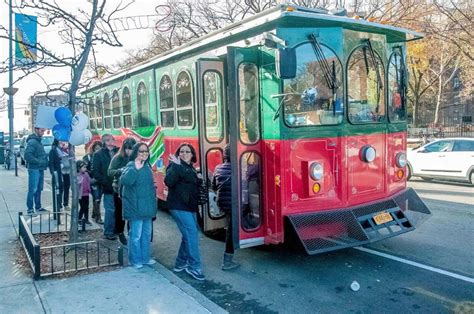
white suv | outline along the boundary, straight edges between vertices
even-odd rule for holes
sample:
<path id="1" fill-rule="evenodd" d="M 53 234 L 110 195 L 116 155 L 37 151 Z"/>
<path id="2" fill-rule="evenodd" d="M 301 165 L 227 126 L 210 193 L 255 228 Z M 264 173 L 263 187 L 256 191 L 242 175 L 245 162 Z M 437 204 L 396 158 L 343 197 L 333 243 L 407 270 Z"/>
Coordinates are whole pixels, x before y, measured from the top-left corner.
<path id="1" fill-rule="evenodd" d="M 408 161 L 407 168 L 407 177 L 409 180 L 411 176 L 418 176 L 425 180 L 439 179 L 469 182 L 474 185 L 474 138 L 451 138 L 449 139 L 439 139 L 407 152 L 407 157 Z"/>

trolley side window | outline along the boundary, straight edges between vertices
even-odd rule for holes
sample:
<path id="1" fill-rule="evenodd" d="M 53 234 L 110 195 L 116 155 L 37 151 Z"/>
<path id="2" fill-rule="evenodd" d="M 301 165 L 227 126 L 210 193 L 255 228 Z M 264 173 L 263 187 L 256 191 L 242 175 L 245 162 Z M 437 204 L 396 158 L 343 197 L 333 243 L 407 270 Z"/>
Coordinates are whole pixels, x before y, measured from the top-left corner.
<path id="1" fill-rule="evenodd" d="M 258 69 L 256 65 L 252 63 L 243 63 L 239 65 L 238 71 L 238 75 L 240 94 L 240 114 L 239 118 L 240 138 L 243 144 L 253 144 L 260 140 L 260 126 L 259 121 L 260 121 L 259 98 Z"/>
<path id="2" fill-rule="evenodd" d="M 261 186 L 261 160 L 260 155 L 256 152 L 245 152 L 241 157 L 240 165 L 241 177 L 241 197 L 242 203 L 241 218 L 242 228 L 247 231 L 255 230 L 261 226 L 262 221 L 261 194 L 260 196 Z"/>
<path id="3" fill-rule="evenodd" d="M 391 57 L 388 67 L 388 109 L 389 118 L 391 122 L 406 121 L 406 99 L 405 95 L 406 87 L 406 73 L 403 59 L 400 53 L 394 52 Z"/>
<path id="4" fill-rule="evenodd" d="M 104 101 L 104 129 L 111 129 L 111 113 L 112 113 L 110 100 L 108 94 L 109 93 L 105 93 L 103 103 Z"/>
<path id="5" fill-rule="evenodd" d="M 295 78 L 290 80 L 284 80 L 284 85 L 283 90 L 285 95 L 284 102 L 284 120 L 286 124 L 291 127 L 302 126 L 323 125 L 340 124 L 343 120 L 343 90 L 342 65 L 334 52 L 327 47 L 318 43 L 304 43 L 295 48 L 297 59 L 297 73 Z"/>
<path id="6" fill-rule="evenodd" d="M 96 114 L 95 105 L 93 100 L 92 98 L 89 102 L 88 106 L 89 118 L 89 128 L 93 130 L 94 129 L 96 128 Z"/>
<path id="7" fill-rule="evenodd" d="M 122 93 L 122 99 L 123 121 L 124 122 L 123 127 L 128 128 L 132 127 L 131 108 L 131 99 L 130 92 L 128 88 L 129 87 L 124 87 Z"/>
<path id="8" fill-rule="evenodd" d="M 222 81 L 218 72 L 214 71 L 208 71 L 202 76 L 204 93 L 203 91 L 205 115 L 204 113 L 206 127 L 205 129 L 206 139 L 211 143 L 219 143 L 222 139 L 224 135 L 223 133 L 222 120 Z"/>
<path id="9" fill-rule="evenodd" d="M 348 99 L 349 103 L 348 114 L 349 120 L 354 123 L 373 123 L 382 122 L 385 117 L 385 101 L 383 85 L 384 79 L 384 72 L 382 66 L 382 60 L 376 53 L 372 51 L 368 45 L 365 45 L 357 48 L 350 56 L 348 64 Z"/>
<path id="10" fill-rule="evenodd" d="M 185 71 L 181 71 L 178 75 L 176 83 L 176 88 L 177 120 L 179 128 L 191 128 L 194 126 L 193 113 L 194 102 L 193 101 L 193 87 L 190 75 Z"/>
<path id="11" fill-rule="evenodd" d="M 114 129 L 117 129 L 121 127 L 120 107 L 120 102 L 119 95 L 117 90 L 114 90 L 113 94 L 112 95 L 112 105 L 113 121 L 113 125 Z"/>
<path id="12" fill-rule="evenodd" d="M 150 125 L 149 112 L 149 102 L 148 91 L 144 83 L 145 82 L 140 82 L 137 89 L 137 103 L 138 119 L 137 123 L 138 127 L 145 127 Z"/>
<path id="13" fill-rule="evenodd" d="M 163 75 L 160 81 L 159 87 L 160 107 L 160 114 L 161 126 L 164 128 L 174 128 L 175 124 L 174 112 L 173 95 L 173 87 L 171 78 L 167 75 Z"/>
<path id="14" fill-rule="evenodd" d="M 102 122 L 103 114 L 103 108 L 102 106 L 100 97 L 97 97 L 96 100 L 96 115 L 97 129 L 102 129 L 103 121 Z"/>

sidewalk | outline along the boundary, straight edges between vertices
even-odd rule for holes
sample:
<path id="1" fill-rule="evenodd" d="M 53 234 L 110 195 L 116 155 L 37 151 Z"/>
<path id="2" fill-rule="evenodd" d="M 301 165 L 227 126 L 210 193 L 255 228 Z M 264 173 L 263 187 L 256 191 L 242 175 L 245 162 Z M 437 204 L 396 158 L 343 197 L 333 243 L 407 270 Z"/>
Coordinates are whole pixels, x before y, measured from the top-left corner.
<path id="1" fill-rule="evenodd" d="M 227 313 L 222 309 L 160 264 L 138 270 L 131 267 L 125 267 L 117 270 L 76 276 L 68 278 L 57 279 L 51 278 L 34 281 L 29 273 L 15 263 L 15 251 L 20 245 L 17 237 L 18 211 L 26 211 L 25 201 L 26 197 L 27 173 L 24 168 L 20 168 L 18 172 L 19 176 L 15 178 L 13 170 L 7 171 L 1 168 L 0 173 L 0 313 L 110 313 L 114 312 L 131 313 Z M 43 206 L 51 210 L 51 191 L 49 183 L 45 180 L 45 188 L 42 195 Z"/>

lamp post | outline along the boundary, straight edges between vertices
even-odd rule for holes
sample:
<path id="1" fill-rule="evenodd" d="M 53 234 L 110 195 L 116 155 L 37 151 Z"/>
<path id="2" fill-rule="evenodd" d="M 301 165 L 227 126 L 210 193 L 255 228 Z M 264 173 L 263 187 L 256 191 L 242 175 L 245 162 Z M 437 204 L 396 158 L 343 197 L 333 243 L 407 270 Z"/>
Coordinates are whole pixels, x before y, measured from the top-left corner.
<path id="1" fill-rule="evenodd" d="M 11 154 L 10 155 L 11 160 L 10 161 L 15 163 L 15 175 L 18 176 L 17 169 L 17 165 L 15 161 L 14 150 L 14 143 L 13 139 L 14 133 L 13 122 L 14 116 L 13 95 L 19 90 L 13 87 L 13 50 L 12 44 L 13 40 L 12 33 L 12 21 L 13 17 L 12 4 L 12 0 L 9 0 L 9 87 L 3 89 L 5 93 L 9 96 L 8 101 L 8 108 L 9 126 L 10 142 L 9 140 Z"/>

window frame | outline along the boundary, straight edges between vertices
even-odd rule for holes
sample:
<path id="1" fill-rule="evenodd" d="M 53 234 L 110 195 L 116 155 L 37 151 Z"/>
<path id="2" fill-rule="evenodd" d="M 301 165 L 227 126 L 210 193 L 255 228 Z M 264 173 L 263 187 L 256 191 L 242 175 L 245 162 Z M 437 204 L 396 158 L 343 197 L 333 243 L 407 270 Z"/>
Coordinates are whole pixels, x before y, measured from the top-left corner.
<path id="1" fill-rule="evenodd" d="M 175 82 L 174 97 L 175 120 L 175 126 L 177 129 L 188 130 L 194 129 L 196 123 L 195 114 L 195 98 L 194 83 L 192 75 L 188 69 L 181 69 L 176 76 Z M 191 93 L 191 106 L 183 107 L 178 108 L 178 89 L 177 85 L 178 79 L 181 73 L 186 73 L 190 79 Z M 191 109 L 191 116 L 193 120 L 191 126 L 179 126 L 178 112 Z"/>
<path id="2" fill-rule="evenodd" d="M 133 128 L 133 124 L 132 109 L 132 99 L 130 89 L 126 84 L 122 89 L 121 92 L 121 98 L 120 96 L 121 102 L 121 109 L 122 113 L 121 114 L 123 118 L 123 122 L 122 124 L 124 128 Z M 128 93 L 129 103 L 129 107 L 130 111 L 125 113 L 124 108 L 125 110 L 124 101 L 124 96 L 126 90 Z M 126 125 L 126 118 L 130 116 L 130 125 Z"/>
<path id="3" fill-rule="evenodd" d="M 389 99 L 391 91 L 390 82 L 390 70 L 392 59 L 397 55 L 400 57 L 406 84 L 408 83 L 408 75 L 405 61 L 402 51 L 394 50 L 389 57 L 386 69 L 386 86 L 387 84 L 386 93 L 387 93 L 386 100 L 386 116 L 390 123 L 407 123 L 407 99 L 406 90 L 404 91 L 405 95 L 401 101 L 405 103 L 400 104 L 404 109 L 405 114 L 405 118 L 402 120 L 392 120 L 392 116 L 391 111 L 392 105 Z"/>
<path id="4" fill-rule="evenodd" d="M 122 106 L 118 89 L 114 89 L 112 93 L 111 101 L 112 113 L 112 127 L 113 129 L 117 129 L 122 127 L 121 111 L 121 106 Z M 114 96 L 118 97 L 117 98 L 118 108 L 118 116 L 116 115 L 114 105 Z M 116 118 L 118 117 L 120 122 L 120 126 L 118 128 L 115 124 L 115 118 Z"/>
<path id="5" fill-rule="evenodd" d="M 100 130 L 103 130 L 104 128 L 104 112 L 102 102 L 102 98 L 99 94 L 96 98 L 96 128 Z M 100 128 L 99 125 L 99 123 L 100 124 Z"/>
<path id="6" fill-rule="evenodd" d="M 350 105 L 349 98 L 349 64 L 353 55 L 359 49 L 363 49 L 361 48 L 369 46 L 366 44 L 359 44 L 351 51 L 347 59 L 345 66 L 345 81 L 346 83 L 345 98 L 346 118 L 349 123 L 353 125 L 376 125 L 385 124 L 388 122 L 387 117 L 388 115 L 387 110 L 387 86 L 386 88 L 387 82 L 387 78 L 385 74 L 386 68 L 384 64 L 384 61 L 374 48 L 374 53 L 376 57 L 381 63 L 381 68 L 379 73 L 383 75 L 381 79 L 382 84 L 384 84 L 381 94 L 384 98 L 383 106 L 384 110 L 384 118 L 380 121 L 363 121 L 359 122 L 350 120 L 349 113 L 350 110 L 349 105 Z"/>
<path id="7" fill-rule="evenodd" d="M 224 136 L 224 129 L 223 125 L 224 115 L 223 109 L 224 101 L 224 91 L 223 87 L 224 85 L 224 81 L 222 76 L 220 72 L 214 69 L 207 69 L 202 75 L 201 79 L 203 88 L 203 95 L 205 98 L 205 92 L 204 88 L 205 86 L 204 81 L 204 77 L 207 73 L 211 73 L 216 74 L 220 81 L 219 86 L 220 86 L 219 90 L 215 89 L 218 93 L 217 98 L 216 110 L 218 119 L 216 126 L 208 127 L 212 130 L 216 130 L 218 131 L 220 130 L 219 134 L 219 138 L 215 140 L 209 139 L 207 128 L 207 108 L 212 106 L 207 106 L 206 100 L 203 98 L 204 110 L 204 130 L 206 140 L 210 143 L 219 143 L 223 140 Z"/>
<path id="8" fill-rule="evenodd" d="M 346 95 L 345 72 L 344 64 L 338 56 L 335 50 L 328 45 L 321 42 L 320 43 L 321 46 L 331 51 L 336 58 L 339 64 L 341 71 L 341 77 L 340 84 L 339 88 L 342 88 L 341 96 L 342 98 L 342 105 L 343 109 L 342 114 L 342 118 L 341 122 L 332 124 L 325 124 L 303 125 L 289 125 L 285 117 L 285 107 L 284 109 L 285 104 L 283 102 L 283 108 L 281 108 L 281 113 L 284 125 L 288 128 L 306 128 L 326 126 L 335 126 L 342 125 L 346 117 L 346 107 L 345 103 Z M 311 45 L 311 41 L 307 40 L 299 43 L 293 47 L 295 50 L 299 47 L 306 44 Z M 281 91 L 284 92 L 284 80 L 282 80 Z"/>
<path id="9" fill-rule="evenodd" d="M 162 129 L 167 129 L 171 130 L 176 128 L 177 123 L 176 122 L 177 118 L 176 116 L 176 112 L 175 89 L 174 82 L 173 78 L 171 74 L 167 72 L 166 72 L 161 75 L 158 85 L 159 101 L 159 118 L 160 124 Z M 168 77 L 171 85 L 172 90 L 171 93 L 172 107 L 163 109 L 161 106 L 162 100 L 161 96 L 162 94 L 160 89 L 161 83 L 163 79 L 165 76 Z M 172 127 L 168 126 L 163 126 L 162 119 L 162 112 L 172 112 L 173 114 L 173 125 Z"/>
<path id="10" fill-rule="evenodd" d="M 105 92 L 103 96 L 103 129 L 106 130 L 111 130 L 112 128 L 112 113 L 111 100 L 109 96 L 108 92 Z M 107 128 L 107 124 L 106 122 L 108 118 L 109 120 L 109 128 Z M 106 101 L 107 99 L 108 108 L 106 108 Z M 108 110 L 109 114 L 107 115 L 106 113 Z"/>
<path id="11" fill-rule="evenodd" d="M 260 81 L 260 69 L 257 63 L 250 61 L 243 61 L 238 64 L 236 68 L 237 70 L 237 84 L 238 88 L 237 92 L 238 98 L 238 120 L 239 130 L 238 134 L 239 140 L 241 144 L 247 146 L 251 146 L 255 145 L 262 140 L 262 134 L 261 111 L 261 104 Z M 257 109 L 258 115 L 257 119 L 258 131 L 258 136 L 257 140 L 253 142 L 245 143 L 242 139 L 242 133 L 240 132 L 241 118 L 241 101 L 240 97 L 241 89 L 239 71 L 240 73 L 240 68 L 243 64 L 247 64 L 254 65 L 256 69 L 257 79 L 256 78 L 257 86 Z"/>
<path id="12" fill-rule="evenodd" d="M 142 125 L 140 124 L 142 115 L 144 114 L 141 114 L 139 104 L 140 95 L 139 94 L 139 90 L 141 86 L 144 86 L 146 93 L 146 107 L 147 113 L 146 117 L 150 115 L 150 95 L 149 90 L 144 80 L 140 80 L 138 84 L 137 85 L 136 91 L 137 115 L 137 123 L 136 127 L 139 128 L 152 126 L 150 122 L 148 125 Z M 151 122 L 149 119 L 147 121 Z"/>

